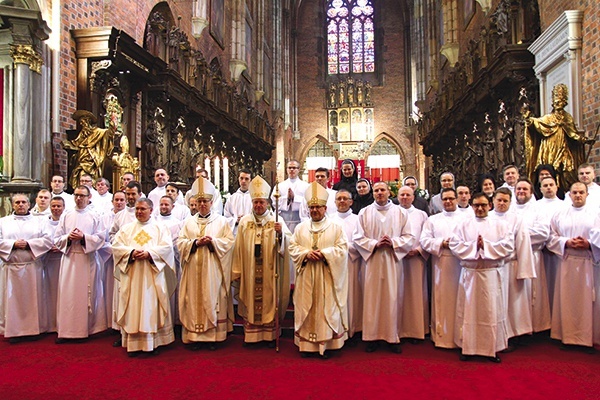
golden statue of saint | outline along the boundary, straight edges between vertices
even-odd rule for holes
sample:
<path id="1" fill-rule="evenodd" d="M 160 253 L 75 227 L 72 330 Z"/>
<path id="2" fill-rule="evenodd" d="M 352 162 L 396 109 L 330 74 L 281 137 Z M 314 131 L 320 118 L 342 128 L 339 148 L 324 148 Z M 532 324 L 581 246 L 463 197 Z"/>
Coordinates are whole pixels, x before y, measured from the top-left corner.
<path id="1" fill-rule="evenodd" d="M 105 129 L 97 127 L 97 119 L 91 112 L 84 110 L 77 110 L 72 116 L 81 128 L 77 137 L 72 140 L 64 140 L 62 143 L 64 149 L 77 151 L 72 158 L 72 162 L 73 168 L 69 183 L 74 188 L 79 185 L 80 175 L 87 174 L 91 175 L 93 179 L 97 179 L 103 175 L 103 164 L 108 155 L 111 154 L 114 146 L 113 139 L 115 134 L 118 121 L 118 117 L 111 118 L 108 128 Z"/>
<path id="2" fill-rule="evenodd" d="M 527 177 L 533 180 L 534 171 L 539 164 L 551 164 L 559 174 L 557 184 L 567 191 L 571 184 L 578 181 L 577 172 L 578 166 L 585 162 L 585 145 L 595 142 L 579 134 L 572 116 L 564 109 L 568 103 L 568 87 L 563 84 L 557 84 L 552 91 L 552 112 L 539 118 L 531 117 L 528 109 L 523 111 Z"/>
<path id="3" fill-rule="evenodd" d="M 113 179 L 114 182 L 120 182 L 120 181 L 124 173 L 132 173 L 137 181 L 139 179 L 139 175 L 140 165 L 139 161 L 137 157 L 133 157 L 129 152 L 129 141 L 127 137 L 123 135 L 120 140 L 121 153 L 119 154 L 115 153 L 112 158 L 113 164 L 113 173 L 117 174 Z"/>

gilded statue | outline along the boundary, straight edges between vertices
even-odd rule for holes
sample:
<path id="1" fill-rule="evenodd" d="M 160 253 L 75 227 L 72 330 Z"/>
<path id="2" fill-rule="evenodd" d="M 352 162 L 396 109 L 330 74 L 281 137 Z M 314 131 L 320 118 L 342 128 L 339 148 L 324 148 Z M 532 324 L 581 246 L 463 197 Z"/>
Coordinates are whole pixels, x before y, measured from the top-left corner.
<path id="1" fill-rule="evenodd" d="M 120 180 L 125 173 L 132 173 L 139 180 L 139 175 L 140 165 L 139 161 L 137 157 L 133 157 L 129 152 L 129 141 L 126 135 L 122 135 L 120 141 L 121 154 L 115 153 L 112 158 L 113 164 L 113 172 L 119 176 L 114 177 L 114 182 L 120 182 Z"/>
<path id="2" fill-rule="evenodd" d="M 572 116 L 564 109 L 568 103 L 568 87 L 563 84 L 557 84 L 552 91 L 552 112 L 539 118 L 531 117 L 529 109 L 525 106 L 522 110 L 524 123 L 526 164 L 528 178 L 533 179 L 534 172 L 537 166 L 543 164 L 550 164 L 559 172 L 558 183 L 563 188 L 569 188 L 572 183 L 577 182 L 577 166 L 585 162 L 585 145 L 595 142 L 579 134 Z"/>
<path id="3" fill-rule="evenodd" d="M 78 187 L 80 176 L 84 174 L 89 174 L 95 179 L 102 177 L 104 161 L 110 153 L 111 155 L 114 146 L 113 139 L 119 123 L 120 116 L 113 114 L 109 120 L 108 127 L 104 129 L 97 127 L 97 117 L 90 112 L 85 110 L 78 110 L 71 115 L 80 127 L 79 135 L 74 140 L 64 140 L 62 143 L 63 148 L 67 150 L 72 150 L 76 152 L 72 157 L 72 164 L 73 168 L 69 182 L 72 187 Z"/>

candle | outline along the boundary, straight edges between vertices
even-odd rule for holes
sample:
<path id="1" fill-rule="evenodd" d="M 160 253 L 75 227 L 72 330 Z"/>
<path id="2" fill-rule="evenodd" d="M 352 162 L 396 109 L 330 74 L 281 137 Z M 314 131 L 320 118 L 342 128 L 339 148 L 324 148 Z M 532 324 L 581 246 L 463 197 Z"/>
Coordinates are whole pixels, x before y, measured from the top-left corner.
<path id="1" fill-rule="evenodd" d="M 227 192 L 229 191 L 229 173 L 228 158 L 224 156 L 223 161 L 223 190 Z"/>
<path id="2" fill-rule="evenodd" d="M 210 159 L 207 157 L 206 156 L 204 163 L 204 168 L 207 173 L 207 177 L 210 181 L 211 180 L 211 176 Z"/>
<path id="3" fill-rule="evenodd" d="M 217 155 L 214 159 L 214 178 L 213 183 L 216 189 L 220 192 L 220 179 L 219 181 L 220 176 L 219 172 L 220 164 L 220 160 L 218 156 Z"/>

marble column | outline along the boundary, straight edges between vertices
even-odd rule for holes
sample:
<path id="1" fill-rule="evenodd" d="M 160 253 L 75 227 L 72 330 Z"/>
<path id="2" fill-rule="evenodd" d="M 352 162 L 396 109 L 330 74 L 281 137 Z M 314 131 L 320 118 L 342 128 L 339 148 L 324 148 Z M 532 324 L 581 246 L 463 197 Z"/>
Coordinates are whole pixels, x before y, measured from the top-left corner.
<path id="1" fill-rule="evenodd" d="M 32 182 L 32 164 L 31 160 L 32 152 L 32 139 L 31 130 L 32 126 L 31 121 L 32 117 L 31 112 L 31 72 L 27 63 L 25 63 L 26 50 L 25 46 L 16 46 L 15 53 L 14 89 L 14 104 L 15 102 L 14 117 L 13 166 L 13 182 Z"/>

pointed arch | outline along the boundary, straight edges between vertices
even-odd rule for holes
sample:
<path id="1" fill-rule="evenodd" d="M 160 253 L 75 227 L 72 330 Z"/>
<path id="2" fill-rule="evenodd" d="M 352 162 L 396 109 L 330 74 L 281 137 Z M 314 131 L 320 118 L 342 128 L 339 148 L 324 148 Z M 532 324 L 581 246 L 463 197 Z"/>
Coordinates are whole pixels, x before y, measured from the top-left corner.
<path id="1" fill-rule="evenodd" d="M 167 45 L 169 29 L 175 26 L 175 20 L 172 12 L 167 2 L 159 2 L 154 6 L 149 15 L 146 24 L 144 35 L 143 47 L 153 55 L 168 63 Z"/>
<path id="2" fill-rule="evenodd" d="M 400 145 L 393 137 L 386 133 L 381 133 L 376 138 L 370 147 L 368 152 L 365 157 L 366 161 L 366 165 L 369 170 L 369 174 L 373 182 L 384 181 L 388 182 L 401 179 L 404 165 L 404 153 Z"/>

